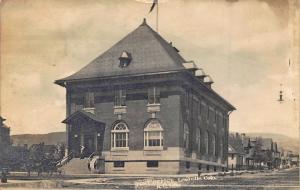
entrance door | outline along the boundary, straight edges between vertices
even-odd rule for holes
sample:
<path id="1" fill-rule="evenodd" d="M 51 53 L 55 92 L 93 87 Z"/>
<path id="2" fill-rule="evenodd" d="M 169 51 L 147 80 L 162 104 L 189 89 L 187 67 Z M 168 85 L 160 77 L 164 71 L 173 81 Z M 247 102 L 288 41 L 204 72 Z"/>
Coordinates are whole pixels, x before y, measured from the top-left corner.
<path id="1" fill-rule="evenodd" d="M 86 150 L 86 155 L 85 155 L 86 157 L 90 155 L 94 152 L 95 152 L 95 135 L 91 134 L 85 134 L 84 137 L 84 146 Z"/>

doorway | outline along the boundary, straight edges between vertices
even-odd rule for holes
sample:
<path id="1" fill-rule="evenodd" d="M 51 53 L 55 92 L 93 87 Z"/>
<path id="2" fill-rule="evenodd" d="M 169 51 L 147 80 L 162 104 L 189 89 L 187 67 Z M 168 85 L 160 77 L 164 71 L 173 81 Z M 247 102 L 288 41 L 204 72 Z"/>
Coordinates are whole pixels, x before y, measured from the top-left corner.
<path id="1" fill-rule="evenodd" d="M 83 146 L 84 146 L 86 151 L 85 152 L 85 157 L 87 157 L 91 155 L 91 154 L 95 152 L 95 135 L 93 134 L 84 134 L 83 137 L 84 135 L 83 139 L 84 143 L 83 141 Z"/>

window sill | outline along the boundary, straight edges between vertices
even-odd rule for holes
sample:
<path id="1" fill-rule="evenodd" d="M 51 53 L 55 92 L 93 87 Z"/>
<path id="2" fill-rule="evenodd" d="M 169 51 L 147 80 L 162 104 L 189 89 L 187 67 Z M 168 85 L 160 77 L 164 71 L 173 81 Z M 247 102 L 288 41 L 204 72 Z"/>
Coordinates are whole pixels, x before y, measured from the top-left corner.
<path id="1" fill-rule="evenodd" d="M 94 114 L 95 112 L 95 107 L 87 107 L 83 108 L 83 111 L 87 112 L 92 113 Z"/>
<path id="2" fill-rule="evenodd" d="M 113 152 L 122 151 L 129 151 L 129 147 L 114 147 L 116 148 L 111 148 L 112 153 Z"/>
<path id="3" fill-rule="evenodd" d="M 148 102 L 147 107 L 150 106 L 160 106 L 160 103 L 149 103 Z"/>
<path id="4" fill-rule="evenodd" d="M 163 150 L 163 146 L 151 147 L 147 146 L 149 147 L 144 147 L 144 150 Z"/>
<path id="5" fill-rule="evenodd" d="M 158 167 L 154 168 L 147 168 L 146 171 L 159 171 Z"/>
<path id="6" fill-rule="evenodd" d="M 128 107 L 124 106 L 114 106 L 114 114 L 123 114 L 127 112 L 126 109 Z"/>
<path id="7" fill-rule="evenodd" d="M 121 171 L 119 172 L 124 171 L 125 171 L 125 169 L 113 169 L 113 171 Z"/>
<path id="8" fill-rule="evenodd" d="M 158 103 L 154 103 L 152 104 L 147 104 L 147 112 L 149 113 L 153 113 L 161 111 L 160 110 L 160 104 Z"/>
<path id="9" fill-rule="evenodd" d="M 114 106 L 115 109 L 120 108 L 126 108 L 128 106 L 124 105 L 126 106 Z"/>

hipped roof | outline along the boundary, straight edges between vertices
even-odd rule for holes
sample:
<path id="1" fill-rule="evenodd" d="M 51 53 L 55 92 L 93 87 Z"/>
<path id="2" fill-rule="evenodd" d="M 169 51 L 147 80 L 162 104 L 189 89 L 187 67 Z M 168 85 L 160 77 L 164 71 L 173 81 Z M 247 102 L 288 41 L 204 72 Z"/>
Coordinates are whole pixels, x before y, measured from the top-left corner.
<path id="1" fill-rule="evenodd" d="M 102 78 L 117 77 L 135 75 L 141 75 L 149 73 L 171 72 L 184 71 L 188 70 L 182 64 L 186 63 L 185 59 L 178 53 L 179 51 L 164 39 L 147 24 L 145 19 L 141 25 L 118 42 L 105 52 L 96 58 L 77 72 L 67 77 L 55 81 L 57 85 L 65 86 L 65 82 L 100 79 Z M 123 68 L 119 66 L 120 61 L 119 59 L 123 52 L 126 52 L 130 54 L 132 59 L 129 65 Z M 208 87 L 202 82 L 199 81 L 204 87 L 228 106 L 230 110 L 236 110 L 233 106 L 219 95 L 215 91 Z"/>
<path id="2" fill-rule="evenodd" d="M 185 61 L 172 45 L 165 40 L 147 24 L 145 20 L 138 28 L 137 28 L 102 54 L 80 70 L 72 75 L 62 79 L 55 81 L 55 83 L 60 84 L 67 81 L 96 78 L 134 74 L 139 74 L 155 72 L 179 70 L 184 69 L 183 64 Z M 132 57 L 132 60 L 128 66 L 124 68 L 119 68 L 119 58 L 124 51 L 130 53 Z"/>

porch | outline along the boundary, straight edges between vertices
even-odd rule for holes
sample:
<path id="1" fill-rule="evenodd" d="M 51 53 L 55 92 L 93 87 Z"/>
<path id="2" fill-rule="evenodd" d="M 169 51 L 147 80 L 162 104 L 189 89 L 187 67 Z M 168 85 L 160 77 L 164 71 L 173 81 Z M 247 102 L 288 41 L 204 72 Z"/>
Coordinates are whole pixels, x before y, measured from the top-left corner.
<path id="1" fill-rule="evenodd" d="M 75 112 L 65 119 L 63 123 L 67 124 L 67 154 L 72 154 L 72 158 L 86 158 L 91 156 L 92 154 L 96 156 L 101 156 L 102 154 L 104 138 L 105 127 L 105 123 L 101 122 L 96 116 L 95 114 L 81 110 Z"/>

